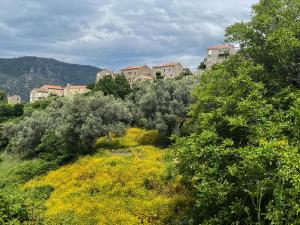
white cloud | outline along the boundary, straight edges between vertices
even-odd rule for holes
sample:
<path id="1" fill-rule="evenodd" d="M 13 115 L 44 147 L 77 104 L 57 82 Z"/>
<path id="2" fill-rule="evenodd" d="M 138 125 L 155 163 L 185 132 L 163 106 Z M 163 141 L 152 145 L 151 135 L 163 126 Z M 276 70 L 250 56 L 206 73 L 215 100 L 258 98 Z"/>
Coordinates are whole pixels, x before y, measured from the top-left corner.
<path id="1" fill-rule="evenodd" d="M 172 61 L 182 61 L 185 66 L 195 67 L 205 54 L 205 49 L 209 45 L 223 42 L 224 28 L 237 21 L 247 19 L 250 11 L 250 6 L 258 0 L 225 0 L 212 0 L 208 1 L 200 0 L 89 0 L 53 0 L 49 1 L 31 0 L 1 0 L 0 17 L 0 57 L 31 55 L 56 58 L 65 61 L 89 64 L 117 69 L 127 64 L 161 63 Z"/>

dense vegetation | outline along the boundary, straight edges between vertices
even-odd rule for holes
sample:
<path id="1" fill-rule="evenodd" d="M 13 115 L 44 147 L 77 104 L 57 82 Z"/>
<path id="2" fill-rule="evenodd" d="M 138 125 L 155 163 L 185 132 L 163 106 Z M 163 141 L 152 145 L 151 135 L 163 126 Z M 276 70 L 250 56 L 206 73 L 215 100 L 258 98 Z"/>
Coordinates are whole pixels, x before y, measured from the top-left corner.
<path id="1" fill-rule="evenodd" d="M 0 148 L 2 152 L 0 156 L 0 224 L 210 224 L 299 224 L 300 174 L 300 89 L 299 74 L 300 56 L 300 2 L 296 0 L 261 0 L 253 9 L 251 21 L 231 25 L 226 31 L 226 41 L 240 44 L 240 51 L 226 61 L 199 75 L 185 75 L 173 80 L 158 79 L 153 82 L 139 82 L 130 90 L 123 76 L 114 79 L 108 76 L 93 87 L 94 91 L 86 95 L 77 95 L 71 98 L 55 98 L 23 106 L 22 113 L 14 114 L 4 108 L 9 106 L 3 101 L 0 112 Z"/>
<path id="2" fill-rule="evenodd" d="M 189 124 L 193 125 L 194 129 L 190 136 L 178 139 L 177 146 L 174 155 L 176 162 L 175 166 L 177 173 L 183 176 L 187 187 L 193 190 L 195 205 L 194 223 L 201 224 L 299 224 L 300 174 L 299 135 L 299 79 L 300 25 L 299 27 L 300 4 L 298 0 L 281 1 L 277 0 L 263 0 L 253 7 L 252 19 L 248 22 L 235 24 L 227 29 L 227 40 L 240 43 L 242 48 L 239 53 L 224 64 L 215 66 L 213 70 L 203 74 L 200 84 L 193 92 L 195 102 L 191 107 Z"/>

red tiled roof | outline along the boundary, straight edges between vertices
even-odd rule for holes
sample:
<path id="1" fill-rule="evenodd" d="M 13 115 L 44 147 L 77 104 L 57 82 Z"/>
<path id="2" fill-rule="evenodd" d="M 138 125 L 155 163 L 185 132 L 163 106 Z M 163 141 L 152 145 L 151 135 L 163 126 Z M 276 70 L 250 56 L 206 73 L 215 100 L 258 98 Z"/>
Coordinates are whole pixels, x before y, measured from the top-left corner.
<path id="1" fill-rule="evenodd" d="M 126 70 L 139 69 L 145 66 L 129 66 L 123 69 L 122 68 L 122 72 L 124 70 Z"/>
<path id="2" fill-rule="evenodd" d="M 215 46 L 210 46 L 207 48 L 208 50 L 219 49 L 225 49 L 234 48 L 234 46 L 232 45 L 217 45 Z"/>
<path id="3" fill-rule="evenodd" d="M 54 85 L 43 85 L 42 88 L 45 87 L 43 88 L 54 89 L 63 90 L 63 87 Z"/>
<path id="4" fill-rule="evenodd" d="M 168 63 L 170 64 L 166 64 L 155 66 L 154 67 L 154 68 L 158 68 L 167 67 L 172 67 L 177 65 L 180 63 Z"/>

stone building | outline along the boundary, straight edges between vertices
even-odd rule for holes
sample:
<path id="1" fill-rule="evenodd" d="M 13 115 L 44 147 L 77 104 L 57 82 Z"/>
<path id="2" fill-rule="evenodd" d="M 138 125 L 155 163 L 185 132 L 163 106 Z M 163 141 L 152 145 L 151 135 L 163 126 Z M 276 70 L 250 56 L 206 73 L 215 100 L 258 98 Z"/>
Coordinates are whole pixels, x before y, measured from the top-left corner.
<path id="1" fill-rule="evenodd" d="M 126 78 L 130 76 L 134 76 L 137 77 L 141 76 L 142 77 L 152 77 L 152 71 L 150 67 L 146 65 L 142 66 L 130 66 L 125 68 L 121 70 L 121 74 L 125 76 Z"/>
<path id="2" fill-rule="evenodd" d="M 118 74 L 110 70 L 106 69 L 103 70 L 97 73 L 96 78 L 96 82 L 97 82 L 101 79 L 106 76 L 112 76 L 114 79 L 117 75 Z"/>
<path id="3" fill-rule="evenodd" d="M 217 46 L 212 46 L 208 47 L 207 52 L 207 56 L 204 61 L 204 63 L 206 67 L 206 69 L 211 69 L 212 66 L 223 62 L 229 57 L 235 54 L 236 52 L 236 48 L 232 45 L 215 45 Z"/>
<path id="4" fill-rule="evenodd" d="M 21 104 L 22 99 L 21 101 L 21 96 L 17 95 L 12 95 L 14 96 L 9 96 L 7 100 L 8 100 L 8 104 L 12 104 L 13 105 L 17 104 Z"/>
<path id="5" fill-rule="evenodd" d="M 174 78 L 178 76 L 182 73 L 183 69 L 183 66 L 179 62 L 177 63 L 173 63 L 160 65 L 158 66 L 154 66 L 152 70 L 153 72 L 153 77 L 155 77 L 155 78 L 160 75 L 162 77 L 165 79 L 168 78 Z"/>
<path id="6" fill-rule="evenodd" d="M 64 89 L 64 96 L 68 97 L 76 94 L 84 94 L 90 91 L 89 90 L 87 87 L 88 86 L 78 85 L 74 86 L 74 85 L 67 84 L 67 85 Z"/>
<path id="7" fill-rule="evenodd" d="M 150 67 L 146 65 L 142 65 L 144 66 L 130 66 L 125 68 L 121 70 L 121 74 L 125 76 L 129 83 L 132 88 L 133 84 L 139 81 L 148 80 L 153 80 L 152 73 L 152 71 Z"/>
<path id="8" fill-rule="evenodd" d="M 50 96 L 63 96 L 64 94 L 64 88 L 60 86 L 50 85 L 43 85 L 42 87 L 33 89 L 30 93 L 30 102 L 32 102 L 46 98 Z"/>

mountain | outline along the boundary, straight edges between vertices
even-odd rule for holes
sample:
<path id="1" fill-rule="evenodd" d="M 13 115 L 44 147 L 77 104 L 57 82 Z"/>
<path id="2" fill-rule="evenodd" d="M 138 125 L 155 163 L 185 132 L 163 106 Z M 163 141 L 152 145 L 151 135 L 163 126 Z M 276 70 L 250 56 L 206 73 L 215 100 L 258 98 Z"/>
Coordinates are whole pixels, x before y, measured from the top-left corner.
<path id="1" fill-rule="evenodd" d="M 75 84 L 81 84 L 83 85 L 91 83 L 95 81 L 96 73 L 102 70 L 96 67 L 84 65 L 72 64 L 61 62 L 54 59 L 26 56 L 27 57 L 11 58 L 0 58 L 0 89 L 4 89 L 10 96 L 16 94 L 21 96 L 25 100 L 29 99 L 30 90 L 34 88 L 39 87 L 45 84 L 61 85 L 64 86 L 68 83 Z"/>

